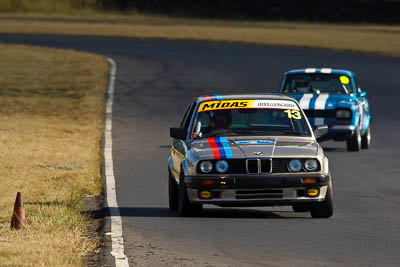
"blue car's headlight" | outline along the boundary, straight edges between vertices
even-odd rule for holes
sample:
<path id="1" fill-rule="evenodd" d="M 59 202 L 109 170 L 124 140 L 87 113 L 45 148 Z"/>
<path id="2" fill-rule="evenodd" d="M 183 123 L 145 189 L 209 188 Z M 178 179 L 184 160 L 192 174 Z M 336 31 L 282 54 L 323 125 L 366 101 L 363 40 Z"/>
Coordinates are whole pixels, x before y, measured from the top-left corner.
<path id="1" fill-rule="evenodd" d="M 338 109 L 336 112 L 336 117 L 337 119 L 346 120 L 351 118 L 352 116 L 352 111 L 349 109 Z"/>

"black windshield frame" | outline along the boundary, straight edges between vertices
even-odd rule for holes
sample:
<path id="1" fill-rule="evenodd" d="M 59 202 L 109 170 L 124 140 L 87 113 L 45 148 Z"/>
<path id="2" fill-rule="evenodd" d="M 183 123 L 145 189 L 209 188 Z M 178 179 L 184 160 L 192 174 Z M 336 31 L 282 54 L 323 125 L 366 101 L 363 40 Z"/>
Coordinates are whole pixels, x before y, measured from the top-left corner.
<path id="1" fill-rule="evenodd" d="M 281 93 L 288 94 L 305 94 L 309 93 L 326 94 L 354 94 L 354 88 L 351 76 L 343 74 L 321 73 L 300 73 L 298 74 L 292 74 L 286 75 L 282 83 L 281 89 Z M 334 82 L 331 86 L 341 90 L 317 90 L 322 88 L 315 88 L 311 85 L 311 81 L 313 83 L 322 82 L 320 81 L 325 81 Z M 301 81 L 308 81 L 309 85 L 309 90 L 306 92 L 296 91 L 293 82 L 294 80 Z M 340 82 L 340 77 L 344 76 L 348 79 L 348 83 L 346 84 Z"/>
<path id="2" fill-rule="evenodd" d="M 191 139 L 195 139 L 211 137 L 222 136 L 281 136 L 312 137 L 312 132 L 308 123 L 305 115 L 303 111 L 299 108 L 298 112 L 301 114 L 301 118 L 298 123 L 302 123 L 300 132 L 298 127 L 294 126 L 292 120 L 290 119 L 292 126 L 292 128 L 284 129 L 285 128 L 277 129 L 281 126 L 275 125 L 265 125 L 262 132 L 261 127 L 256 127 L 258 128 L 253 127 L 252 131 L 247 133 L 239 129 L 241 128 L 231 128 L 224 132 L 222 132 L 214 136 L 205 136 L 199 137 L 197 136 L 192 138 L 193 134 L 196 130 L 196 126 L 198 119 L 200 113 L 206 114 L 208 112 L 198 112 L 197 108 L 196 114 L 193 118 L 192 128 L 190 133 Z M 276 109 L 258 109 L 261 110 L 276 110 Z M 236 110 L 235 108 L 230 110 Z"/>

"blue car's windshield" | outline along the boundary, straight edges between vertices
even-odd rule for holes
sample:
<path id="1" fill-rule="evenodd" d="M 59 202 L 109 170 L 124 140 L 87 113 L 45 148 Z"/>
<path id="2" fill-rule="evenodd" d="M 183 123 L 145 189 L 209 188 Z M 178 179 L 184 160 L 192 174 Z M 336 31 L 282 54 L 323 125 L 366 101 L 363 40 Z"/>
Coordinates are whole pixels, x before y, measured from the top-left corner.
<path id="1" fill-rule="evenodd" d="M 282 89 L 282 93 L 303 94 L 311 93 L 322 94 L 326 93 L 329 94 L 351 94 L 353 91 L 353 87 L 351 81 L 349 77 L 345 75 L 333 74 L 319 74 L 314 73 L 310 74 L 299 74 L 287 75 Z"/>
<path id="2" fill-rule="evenodd" d="M 278 135 L 295 136 L 312 136 L 305 119 L 296 103 L 292 101 L 286 100 L 223 100 L 221 101 L 213 101 L 203 102 L 199 107 L 192 134 L 192 138 L 203 138 L 216 136 L 255 135 L 259 136 L 266 135 L 274 136 Z"/>

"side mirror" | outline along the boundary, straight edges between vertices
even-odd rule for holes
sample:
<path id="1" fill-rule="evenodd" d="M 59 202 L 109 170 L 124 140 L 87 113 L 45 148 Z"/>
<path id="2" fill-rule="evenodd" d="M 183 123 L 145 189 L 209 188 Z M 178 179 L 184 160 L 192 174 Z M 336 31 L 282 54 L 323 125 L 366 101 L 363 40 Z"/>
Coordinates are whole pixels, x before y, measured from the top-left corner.
<path id="1" fill-rule="evenodd" d="M 201 125 L 202 125 L 200 121 L 197 121 L 195 129 L 195 137 L 197 137 L 201 138 L 202 135 L 201 130 Z"/>
<path id="2" fill-rule="evenodd" d="M 186 132 L 184 128 L 179 128 L 173 127 L 171 128 L 170 129 L 170 137 L 179 139 L 184 140 L 186 137 Z"/>
<path id="3" fill-rule="evenodd" d="M 327 134 L 328 134 L 328 126 L 326 125 L 320 125 L 322 126 L 317 126 L 314 130 L 314 134 L 316 139 L 318 139 Z"/>
<path id="4" fill-rule="evenodd" d="M 364 91 L 360 92 L 359 91 L 359 95 L 360 97 L 364 97 L 368 94 Z"/>

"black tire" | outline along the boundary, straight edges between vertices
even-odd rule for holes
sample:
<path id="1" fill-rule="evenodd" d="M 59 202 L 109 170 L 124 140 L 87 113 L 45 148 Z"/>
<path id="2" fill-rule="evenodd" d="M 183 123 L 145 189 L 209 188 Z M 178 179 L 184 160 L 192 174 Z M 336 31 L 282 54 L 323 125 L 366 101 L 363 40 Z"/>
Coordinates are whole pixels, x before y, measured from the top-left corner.
<path id="1" fill-rule="evenodd" d="M 333 186 L 329 185 L 326 195 L 325 200 L 321 202 L 313 204 L 314 205 L 310 206 L 310 211 L 312 218 L 328 218 L 332 216 L 333 214 L 333 196 L 332 187 Z"/>
<path id="2" fill-rule="evenodd" d="M 174 211 L 178 210 L 179 204 L 179 192 L 177 184 L 171 173 L 170 169 L 168 169 L 169 175 L 169 184 L 168 188 L 169 200 L 169 209 Z"/>
<path id="3" fill-rule="evenodd" d="M 359 129 L 359 127 L 358 126 L 352 137 L 347 140 L 346 139 L 347 145 L 347 150 L 350 151 L 360 151 L 361 149 L 361 137 Z"/>
<path id="4" fill-rule="evenodd" d="M 188 216 L 194 215 L 196 213 L 201 211 L 202 209 L 202 205 L 200 204 L 191 204 L 189 201 L 185 181 L 184 183 L 184 178 L 183 171 L 181 171 L 180 181 L 179 186 L 179 198 L 178 209 L 179 215 L 183 217 Z"/>
<path id="5" fill-rule="evenodd" d="M 361 148 L 364 149 L 369 149 L 370 145 L 371 137 L 370 127 L 369 125 L 366 132 L 363 136 L 362 134 L 361 141 Z"/>
<path id="6" fill-rule="evenodd" d="M 310 208 L 308 206 L 299 204 L 295 204 L 297 205 L 292 205 L 292 208 L 294 212 L 309 212 L 310 210 Z"/>

